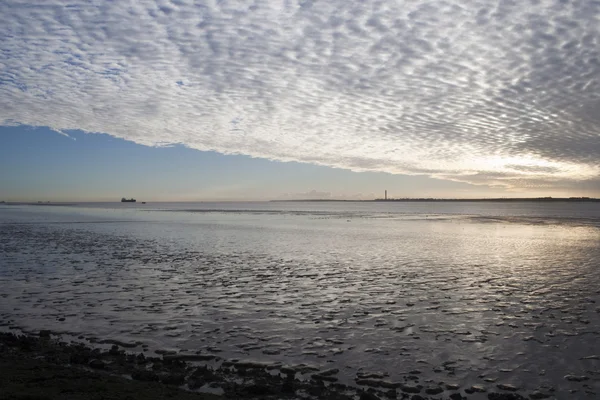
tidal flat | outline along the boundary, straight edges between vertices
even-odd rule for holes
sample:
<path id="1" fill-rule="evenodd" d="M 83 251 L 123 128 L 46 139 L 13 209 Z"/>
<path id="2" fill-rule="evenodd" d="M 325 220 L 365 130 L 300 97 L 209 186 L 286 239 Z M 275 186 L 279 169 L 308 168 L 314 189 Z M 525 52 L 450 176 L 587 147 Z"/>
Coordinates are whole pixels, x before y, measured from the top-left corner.
<path id="1" fill-rule="evenodd" d="M 461 205 L 345 204 L 293 204 L 178 207 L 1 207 L 0 214 L 0 324 L 3 330 L 37 337 L 41 330 L 62 341 L 81 343 L 107 353 L 106 365 L 114 365 L 109 352 L 123 352 L 213 371 L 229 371 L 220 378 L 193 388 L 229 396 L 261 379 L 282 380 L 275 384 L 264 384 L 280 396 L 286 378 L 297 385 L 286 396 L 305 398 L 324 396 L 311 386 L 352 397 L 433 398 L 596 398 L 600 390 L 600 269 L 600 217 L 596 208 L 569 210 L 572 204 L 543 206 L 470 204 Z M 183 385 L 187 385 L 191 370 L 185 370 Z"/>

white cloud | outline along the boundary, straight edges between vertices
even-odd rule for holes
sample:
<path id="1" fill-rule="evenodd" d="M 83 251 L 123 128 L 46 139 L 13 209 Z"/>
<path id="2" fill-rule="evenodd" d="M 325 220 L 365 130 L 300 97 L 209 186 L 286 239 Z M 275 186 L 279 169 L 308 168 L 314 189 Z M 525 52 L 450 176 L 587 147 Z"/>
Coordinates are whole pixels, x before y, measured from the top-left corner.
<path id="1" fill-rule="evenodd" d="M 357 170 L 429 175 L 446 179 L 510 187 L 596 178 L 600 171 L 600 3 L 593 1 L 544 0 L 521 2 L 504 0 L 404 1 L 291 0 L 269 1 L 186 0 L 160 1 L 40 1 L 5 0 L 0 3 L 0 124 L 23 124 L 52 127 L 58 131 L 73 129 L 106 133 L 147 145 L 182 143 L 192 148 L 287 161 L 292 160 Z"/>

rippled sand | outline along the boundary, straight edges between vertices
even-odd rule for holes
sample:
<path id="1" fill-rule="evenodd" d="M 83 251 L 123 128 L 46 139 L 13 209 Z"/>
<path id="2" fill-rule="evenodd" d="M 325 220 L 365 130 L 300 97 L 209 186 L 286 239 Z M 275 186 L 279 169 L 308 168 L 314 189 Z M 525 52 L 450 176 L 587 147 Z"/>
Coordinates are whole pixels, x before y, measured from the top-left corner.
<path id="1" fill-rule="evenodd" d="M 578 397 L 595 397 L 600 391 L 600 274 L 600 230 L 592 224 L 477 218 L 462 216 L 394 218 L 388 215 L 324 214 L 187 213 L 137 214 L 125 221 L 114 217 L 69 219 L 57 214 L 44 223 L 20 219 L 0 224 L 0 314 L 5 328 L 48 329 L 98 342 L 108 339 L 139 349 L 169 354 L 190 354 L 190 358 L 217 364 L 233 359 L 275 363 L 309 372 L 339 369 L 331 374 L 344 383 L 380 386 L 390 382 L 449 383 L 479 390 L 518 388 L 523 394 L 538 390 L 565 399 L 575 390 Z"/>

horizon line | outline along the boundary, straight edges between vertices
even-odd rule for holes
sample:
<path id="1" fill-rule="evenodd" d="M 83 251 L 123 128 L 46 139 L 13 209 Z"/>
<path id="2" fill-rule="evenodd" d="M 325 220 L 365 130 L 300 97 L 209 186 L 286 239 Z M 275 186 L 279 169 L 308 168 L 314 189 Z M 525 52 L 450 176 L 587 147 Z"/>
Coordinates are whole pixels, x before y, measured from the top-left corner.
<path id="1" fill-rule="evenodd" d="M 329 199 L 325 198 L 317 199 L 281 199 L 259 200 L 245 200 L 241 199 L 237 200 L 158 200 L 154 201 L 150 200 L 128 203 L 136 205 L 144 205 L 160 203 L 224 203 L 247 202 L 259 203 L 278 202 L 458 202 L 462 201 L 466 202 L 473 201 L 477 202 L 486 201 L 492 202 L 495 201 L 533 201 L 548 202 L 559 201 L 582 202 L 600 202 L 600 198 L 583 196 L 563 197 L 556 197 L 546 196 L 544 197 L 488 197 L 466 198 L 432 197 L 415 197 L 393 198 L 357 199 Z M 104 201 L 100 200 L 66 201 L 0 201 L 1 205 L 65 205 L 76 204 L 99 203 L 122 204 L 122 201 Z"/>

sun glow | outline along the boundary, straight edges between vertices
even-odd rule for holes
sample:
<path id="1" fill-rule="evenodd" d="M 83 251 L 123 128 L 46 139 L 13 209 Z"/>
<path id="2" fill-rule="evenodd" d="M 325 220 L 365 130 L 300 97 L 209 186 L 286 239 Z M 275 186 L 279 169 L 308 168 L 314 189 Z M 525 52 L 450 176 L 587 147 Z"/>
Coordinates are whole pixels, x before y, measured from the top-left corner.
<path id="1" fill-rule="evenodd" d="M 474 165 L 474 169 L 492 171 L 498 173 L 504 173 L 512 175 L 519 175 L 532 178 L 539 177 L 560 179 L 565 178 L 580 180 L 589 179 L 598 176 L 599 170 L 596 166 L 544 159 L 534 155 L 524 155 L 522 156 L 494 156 L 473 160 Z"/>

